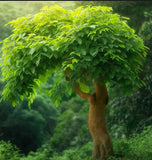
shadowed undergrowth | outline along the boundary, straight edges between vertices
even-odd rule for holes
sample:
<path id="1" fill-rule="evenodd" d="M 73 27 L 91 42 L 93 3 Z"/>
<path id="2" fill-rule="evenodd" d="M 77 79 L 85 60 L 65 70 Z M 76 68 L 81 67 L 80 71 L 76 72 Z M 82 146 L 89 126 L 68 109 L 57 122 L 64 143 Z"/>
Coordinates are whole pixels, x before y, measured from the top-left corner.
<path id="1" fill-rule="evenodd" d="M 92 148 L 93 144 L 94 143 L 90 142 L 84 145 L 79 148 L 73 148 L 66 150 L 61 154 L 62 153 L 53 153 L 52 157 L 48 157 L 47 154 L 48 152 L 45 148 L 43 151 L 31 152 L 26 156 L 23 156 L 20 152 L 18 148 L 13 145 L 9 142 L 1 141 L 0 144 L 0 159 L 3 160 L 53 160 L 92 160 L 91 156 L 92 154 Z M 115 155 L 112 157 L 107 158 L 104 160 L 152 160 L 152 127 L 148 127 L 144 129 L 144 131 L 140 134 L 136 134 L 131 137 L 128 141 L 125 139 L 115 139 L 113 140 L 113 144 Z"/>

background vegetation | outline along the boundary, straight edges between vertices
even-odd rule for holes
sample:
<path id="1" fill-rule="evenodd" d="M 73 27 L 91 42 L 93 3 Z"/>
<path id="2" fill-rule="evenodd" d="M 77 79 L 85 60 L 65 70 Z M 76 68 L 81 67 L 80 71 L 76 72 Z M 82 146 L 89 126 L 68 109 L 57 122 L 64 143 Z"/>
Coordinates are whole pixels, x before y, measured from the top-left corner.
<path id="1" fill-rule="evenodd" d="M 50 99 L 46 97 L 43 93 L 39 93 L 31 107 L 31 109 L 28 108 L 26 100 L 14 108 L 8 102 L 4 101 L 0 103 L 0 159 L 3 160 L 79 160 L 89 160 L 92 153 L 92 140 L 88 130 L 87 123 L 88 104 L 80 98 L 74 94 L 70 97 L 64 97 L 58 108 L 56 108 Z M 152 2 L 125 1 L 121 2 L 109 1 L 81 1 L 70 2 L 58 2 L 62 6 L 69 9 L 75 8 L 81 5 L 85 5 L 89 4 L 94 5 L 101 5 L 112 6 L 115 12 L 119 13 L 120 15 L 130 17 L 129 25 L 135 29 L 136 33 L 142 37 L 149 48 L 147 59 L 143 67 L 143 71 L 140 76 L 145 81 L 146 86 L 138 90 L 131 93 L 130 95 L 122 96 L 119 86 L 109 90 L 110 101 L 107 107 L 106 116 L 108 126 L 113 142 L 115 156 L 110 158 L 112 160 L 128 160 L 132 159 L 137 160 L 152 160 L 152 98 L 152 36 L 151 30 L 152 26 Z M 2 40 L 11 34 L 11 27 L 3 25 L 16 18 L 18 17 L 36 13 L 44 6 L 49 6 L 57 2 L 34 2 L 26 1 L 19 2 L 0 2 L 0 17 L 1 21 L 0 26 L 0 40 Z M 50 81 L 42 87 L 49 89 L 49 84 L 54 82 L 56 78 L 48 80 Z M 0 92 L 2 92 L 3 87 L 3 83 L 0 81 Z"/>

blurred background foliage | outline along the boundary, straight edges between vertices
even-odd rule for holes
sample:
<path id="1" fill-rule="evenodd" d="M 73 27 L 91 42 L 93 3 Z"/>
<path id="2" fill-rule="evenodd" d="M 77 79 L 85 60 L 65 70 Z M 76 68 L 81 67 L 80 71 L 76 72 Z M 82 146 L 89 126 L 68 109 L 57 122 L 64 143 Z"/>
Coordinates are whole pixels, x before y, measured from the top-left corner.
<path id="1" fill-rule="evenodd" d="M 14 108 L 10 106 L 7 102 L 4 102 L 0 103 L 0 139 L 2 139 L 6 141 L 10 140 L 12 143 L 17 145 L 24 153 L 28 153 L 31 150 L 35 151 L 36 149 L 42 145 L 45 141 L 47 139 L 53 134 L 53 130 L 56 125 L 57 118 L 58 116 L 58 112 L 56 108 L 50 101 L 47 97 L 43 97 L 42 95 L 39 95 L 35 100 L 31 107 L 33 107 L 29 110 L 28 105 L 26 101 L 24 101 Z"/>
<path id="2" fill-rule="evenodd" d="M 143 66 L 143 71 L 140 76 L 145 81 L 146 86 L 137 90 L 128 95 L 122 96 L 120 89 L 118 87 L 112 88 L 108 88 L 110 100 L 106 112 L 106 117 L 109 131 L 113 141 L 115 155 L 116 156 L 110 159 L 128 160 L 132 159 L 137 160 L 152 160 L 152 141 L 152 130 L 150 126 L 152 125 L 152 31 L 152 2 L 136 1 L 65 1 L 36 1 L 38 2 L 30 1 L 0 1 L 0 41 L 2 40 L 11 34 L 11 27 L 5 26 L 9 21 L 21 16 L 26 16 L 29 14 L 36 14 L 44 6 L 49 6 L 57 3 L 63 7 L 69 9 L 73 9 L 82 5 L 95 5 L 110 6 L 113 8 L 114 12 L 130 18 L 129 25 L 135 29 L 136 33 L 144 39 L 145 45 L 149 47 L 147 58 Z M 42 93 L 39 93 L 31 107 L 31 109 L 28 108 L 27 101 L 24 101 L 14 108 L 10 106 L 9 102 L 4 101 L 0 103 L 0 159 L 3 160 L 56 160 L 89 160 L 92 152 L 92 140 L 87 127 L 87 116 L 89 107 L 88 103 L 74 94 L 70 97 L 63 97 L 62 101 L 58 108 L 56 108 L 49 98 Z M 43 89 L 49 89 L 51 84 L 55 82 L 55 78 L 50 80 L 45 84 L 43 85 Z M 0 80 L 0 93 L 2 92 L 3 84 Z M 22 153 L 26 154 L 28 156 L 24 156 Z"/>
<path id="3" fill-rule="evenodd" d="M 79 6 L 84 5 L 88 5 L 99 6 L 97 5 L 105 6 L 109 6 L 113 8 L 114 13 L 117 13 L 121 15 L 121 16 L 125 16 L 130 18 L 128 24 L 138 32 L 140 28 L 142 23 L 145 21 L 146 17 L 144 16 L 144 12 L 148 12 L 152 10 L 152 2 L 147 2 L 149 3 L 142 1 L 110 1 L 78 1 L 74 3 Z"/>

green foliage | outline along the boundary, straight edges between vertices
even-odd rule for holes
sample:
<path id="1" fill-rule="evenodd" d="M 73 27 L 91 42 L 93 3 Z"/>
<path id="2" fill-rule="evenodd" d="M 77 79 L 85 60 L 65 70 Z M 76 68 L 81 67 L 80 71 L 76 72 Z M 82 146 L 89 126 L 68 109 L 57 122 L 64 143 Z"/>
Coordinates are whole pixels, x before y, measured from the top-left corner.
<path id="1" fill-rule="evenodd" d="M 51 158 L 48 160 L 83 160 L 81 159 L 86 160 L 91 160 L 92 150 L 93 144 L 90 142 L 84 145 L 80 148 L 65 150 L 62 155 L 57 154 L 57 153 Z"/>
<path id="2" fill-rule="evenodd" d="M 134 28 L 137 32 L 137 34 L 139 30 L 141 26 L 141 25 L 145 20 L 144 12 L 147 11 L 151 11 L 152 9 L 152 3 L 150 0 L 148 3 L 145 1 L 139 1 L 141 2 L 133 1 L 119 1 L 118 3 L 114 1 L 113 1 L 111 5 L 110 4 L 109 2 L 109 6 L 113 7 L 113 8 L 115 12 L 120 14 L 121 15 L 126 16 L 131 18 L 130 22 L 129 20 L 129 25 Z"/>
<path id="3" fill-rule="evenodd" d="M 72 85 L 74 81 L 85 83 L 85 86 L 94 78 L 95 80 L 102 75 L 104 82 L 109 82 L 111 86 L 118 85 L 122 86 L 121 90 L 128 91 L 134 88 L 142 86 L 143 82 L 139 80 L 138 73 L 140 72 L 142 63 L 146 55 L 145 50 L 146 48 L 143 43 L 142 39 L 137 36 L 131 28 L 127 25 L 125 17 L 121 17 L 117 14 L 112 14 L 112 8 L 108 7 L 93 7 L 87 6 L 78 8 L 73 11 L 64 9 L 56 5 L 49 7 L 44 7 L 39 14 L 31 15 L 25 17 L 19 18 L 10 22 L 11 25 L 14 29 L 12 35 L 4 40 L 2 51 L 3 52 L 1 65 L 2 69 L 3 80 L 7 82 L 2 95 L 3 100 L 8 99 L 14 106 L 25 97 L 29 100 L 29 104 L 32 103 L 37 93 L 36 92 L 37 87 L 41 85 L 54 72 L 59 71 L 60 78 L 64 79 L 67 75 L 71 80 L 66 86 Z M 61 84 L 59 80 L 50 92 L 54 92 L 57 86 Z M 83 87 L 85 92 L 89 91 L 88 87 Z M 62 71 L 67 71 L 67 70 L 71 71 L 67 74 Z M 59 95 L 55 99 L 61 99 Z"/>
<path id="4" fill-rule="evenodd" d="M 131 137 L 128 142 L 126 139 L 115 139 L 113 142 L 113 146 L 115 154 L 113 157 L 106 158 L 103 160 L 132 160 L 130 159 L 139 160 L 151 160 L 152 154 L 151 150 L 152 148 L 152 144 L 151 140 L 152 136 L 152 127 L 148 127 L 144 129 L 144 130 L 141 134 L 137 134 Z M 87 160 L 91 160 L 91 153 L 92 143 L 88 143 L 80 148 L 71 149 L 64 151 L 62 155 L 58 154 L 54 154 L 54 156 L 49 160 L 83 160 L 81 159 Z"/>
<path id="5" fill-rule="evenodd" d="M 34 14 L 38 12 L 44 6 L 51 5 L 53 5 L 59 2 L 50 1 L 51 2 L 41 1 L 34 2 L 28 1 L 20 1 L 16 2 L 16 1 L 5 2 L 0 1 L 0 20 L 1 18 L 0 29 L 1 33 L 0 34 L 0 41 L 3 40 L 11 34 L 12 29 L 11 27 L 7 25 L 6 27 L 5 23 L 6 24 L 10 21 L 17 18 L 17 17 L 21 16 L 25 16 L 29 14 Z M 72 8 L 73 6 L 73 2 L 67 3 L 69 2 L 60 2 L 59 1 L 60 5 L 66 8 Z"/>
<path id="6" fill-rule="evenodd" d="M 14 145 L 13 146 L 10 142 L 0 141 L 0 160 L 19 160 L 21 155 L 20 155 L 19 151 L 20 152 L 18 148 Z"/>
<path id="7" fill-rule="evenodd" d="M 113 146 L 116 154 L 118 157 L 122 157 L 119 159 L 124 160 L 128 160 L 132 159 L 137 160 L 151 160 L 152 154 L 151 150 L 152 148 L 151 140 L 152 136 L 152 127 L 148 126 L 150 127 L 145 128 L 141 134 L 136 134 L 129 139 L 129 141 L 127 141 L 124 139 L 120 140 L 116 140 L 113 142 Z"/>
<path id="8" fill-rule="evenodd" d="M 115 137 L 120 137 L 123 135 L 124 135 L 128 138 L 132 133 L 137 132 L 141 132 L 144 128 L 145 127 L 151 124 L 152 118 L 152 101 L 151 97 L 152 89 L 152 74 L 148 74 L 150 75 L 145 75 L 143 78 L 146 84 L 146 86 L 142 88 L 135 92 L 134 92 L 130 95 L 117 97 L 112 100 L 107 107 L 106 116 L 108 120 L 108 127 L 110 131 L 113 135 Z"/>
<path id="9" fill-rule="evenodd" d="M 7 140 L 5 141 L 10 140 L 12 143 L 17 145 L 22 151 L 22 152 L 27 154 L 30 151 L 34 151 L 42 145 L 53 133 L 53 131 L 55 127 L 58 115 L 57 109 L 56 108 L 49 99 L 46 96 L 38 95 L 31 106 L 31 109 L 28 109 L 27 103 L 28 102 L 24 101 L 14 108 L 10 107 L 10 105 L 6 102 L 0 103 L 0 131 L 1 131 L 0 135 L 0 139 Z"/>
<path id="10" fill-rule="evenodd" d="M 131 156 L 136 158 L 137 159 L 141 158 L 139 159 L 143 160 L 141 159 L 145 160 L 144 159 L 150 160 L 152 156 L 152 151 L 151 153 L 152 147 L 151 143 L 152 135 L 152 129 L 150 126 L 146 128 L 145 129 L 140 135 L 136 135 L 132 138 L 131 138 L 129 142 L 131 150 L 130 152 Z M 134 153 L 131 152 L 134 151 Z"/>
<path id="11" fill-rule="evenodd" d="M 31 152 L 26 156 L 20 158 L 20 160 L 48 160 L 50 159 L 46 156 L 45 152 L 40 152 L 36 151 L 38 152 Z"/>
<path id="12" fill-rule="evenodd" d="M 143 132 L 140 134 L 136 134 L 129 139 L 128 141 L 125 139 L 114 139 L 113 142 L 113 146 L 115 154 L 113 157 L 105 158 L 103 159 L 106 160 L 147 160 L 151 160 L 152 154 L 151 149 L 152 151 L 152 144 L 151 140 L 152 136 L 152 127 L 148 126 L 150 127 L 145 128 Z M 48 157 L 46 153 L 46 149 L 42 152 L 39 151 L 34 153 L 30 153 L 26 158 L 22 158 L 21 160 L 29 160 L 27 159 L 36 160 L 42 160 L 41 158 L 45 159 L 46 160 L 86 160 L 92 160 L 92 148 L 93 144 L 92 142 L 88 142 L 80 147 L 77 147 L 64 150 L 64 152 L 60 153 L 57 152 L 55 153 L 50 157 L 51 156 Z"/>
<path id="13" fill-rule="evenodd" d="M 46 149 L 43 151 L 38 150 L 37 152 L 31 152 L 26 156 L 23 157 L 23 155 L 19 154 L 19 150 L 8 142 L 1 141 L 0 144 L 0 156 L 1 160 L 30 160 L 58 160 L 83 160 L 81 159 L 88 160 L 92 160 L 92 149 L 93 143 L 89 142 L 85 144 L 80 147 L 70 148 L 72 149 L 65 150 L 61 153 L 55 153 L 51 156 L 47 156 L 49 155 L 46 153 L 50 151 Z M 113 157 L 106 158 L 103 160 L 132 160 L 130 159 L 139 160 L 151 160 L 152 154 L 151 149 L 152 151 L 152 141 L 151 143 L 152 135 L 152 127 L 148 126 L 150 127 L 145 128 L 141 134 L 136 134 L 131 137 L 128 141 L 125 139 L 114 139 L 113 142 L 113 146 L 115 154 Z"/>
<path id="14" fill-rule="evenodd" d="M 15 143 L 24 153 L 28 153 L 31 150 L 36 150 L 36 148 L 40 147 L 43 141 L 43 131 L 45 126 L 45 122 L 42 116 L 37 112 L 33 110 L 29 112 L 28 110 L 22 109 L 16 109 L 14 113 L 11 115 L 9 115 L 9 116 L 5 123 L 3 122 L 3 126 L 5 124 L 5 125 L 2 129 L 2 133 L 5 134 L 1 137 L 6 140 L 8 139 L 12 141 L 11 142 Z M 18 108 L 17 106 L 16 108 Z"/>
<path id="15" fill-rule="evenodd" d="M 148 1 L 75 1 L 75 5 L 78 6 L 92 5 L 95 6 L 108 6 L 113 8 L 114 12 L 120 14 L 122 16 L 127 16 L 127 17 L 131 18 L 128 23 L 128 24 L 132 27 L 138 32 L 140 28 L 142 23 L 145 21 L 144 12 L 147 11 L 151 11 L 152 9 L 152 2 L 150 1 L 146 2 Z"/>
<path id="16" fill-rule="evenodd" d="M 137 91 L 136 92 L 132 92 L 132 94 L 127 96 L 123 96 L 119 94 L 120 90 L 119 88 L 115 89 L 114 93 L 115 95 L 112 101 L 110 101 L 109 105 L 108 105 L 106 114 L 108 122 L 109 129 L 115 138 L 116 137 L 120 137 L 124 134 L 127 138 L 134 132 L 140 132 L 144 129 L 143 128 L 151 124 L 152 120 L 152 98 L 151 100 L 152 91 L 152 50 L 151 46 L 152 36 L 150 28 L 152 27 L 151 19 L 152 15 L 151 12 L 147 12 L 146 15 L 147 20 L 144 22 L 139 32 L 145 43 L 150 49 L 147 55 L 146 60 L 143 67 L 144 73 L 143 71 L 140 75 L 144 81 L 146 85 Z"/>
<path id="17" fill-rule="evenodd" d="M 53 152 L 61 152 L 67 149 L 75 147 L 79 147 L 85 144 L 92 139 L 91 138 L 91 137 L 88 130 L 87 121 L 87 116 L 88 108 L 86 105 L 84 100 L 83 100 L 79 97 L 75 97 L 70 100 L 71 101 L 66 102 L 66 101 L 61 103 L 59 107 L 61 111 L 61 114 L 58 119 L 58 122 L 54 130 L 54 134 L 50 139 L 43 147 L 44 151 L 45 149 L 49 150 L 53 150 Z"/>

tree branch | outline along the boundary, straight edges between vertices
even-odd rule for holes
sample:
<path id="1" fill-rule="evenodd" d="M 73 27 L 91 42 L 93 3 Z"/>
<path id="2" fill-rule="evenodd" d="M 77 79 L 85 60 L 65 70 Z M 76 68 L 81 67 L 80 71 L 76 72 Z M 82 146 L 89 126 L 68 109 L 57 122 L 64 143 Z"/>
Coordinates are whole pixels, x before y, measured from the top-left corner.
<path id="1" fill-rule="evenodd" d="M 91 94 L 82 92 L 79 87 L 77 83 L 76 82 L 73 88 L 76 93 L 81 97 L 85 99 L 89 102 L 89 101 L 92 96 Z"/>
<path id="2" fill-rule="evenodd" d="M 74 81 L 74 87 L 73 88 L 74 90 L 80 97 L 86 99 L 89 103 L 90 101 L 90 100 L 92 96 L 91 94 L 82 92 L 80 88 L 79 89 L 79 85 L 75 82 L 77 81 Z M 68 76 L 70 72 L 70 70 L 66 70 L 65 72 L 64 70 L 65 77 L 66 75 L 66 80 L 68 81 L 72 81 L 71 80 Z"/>

